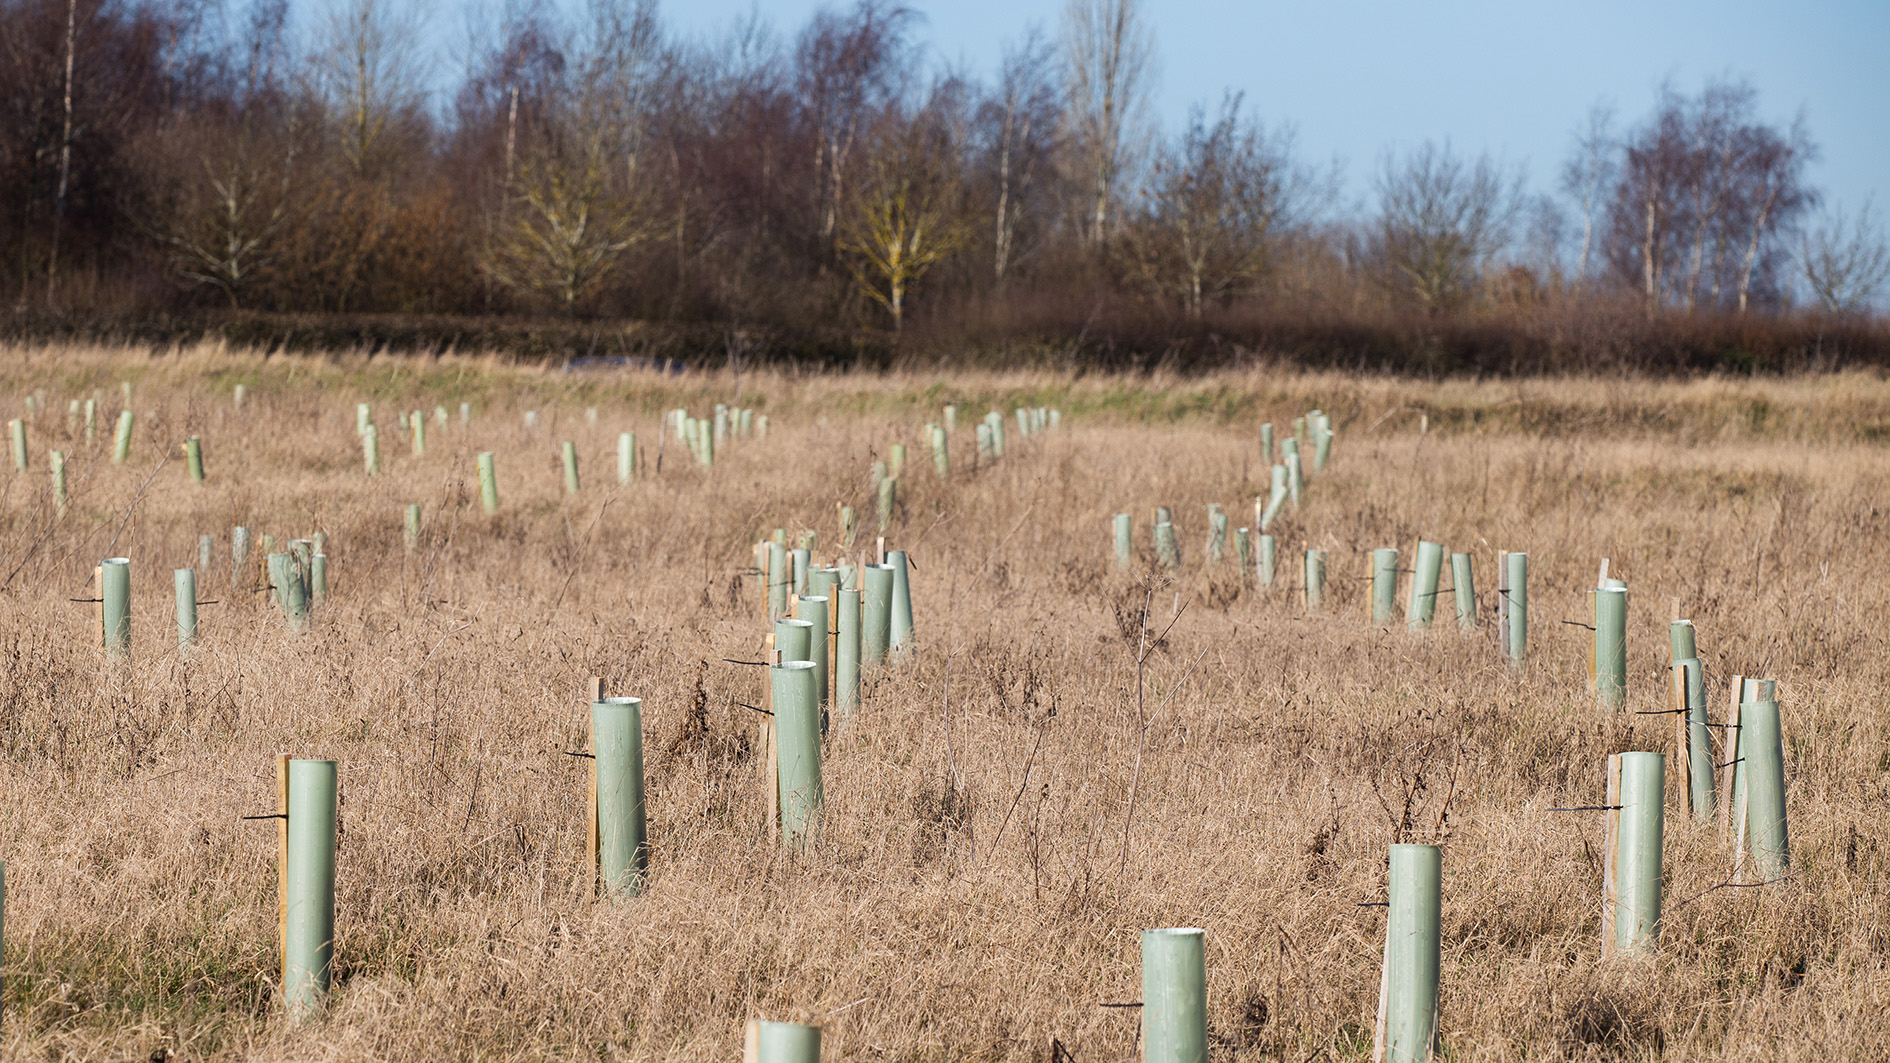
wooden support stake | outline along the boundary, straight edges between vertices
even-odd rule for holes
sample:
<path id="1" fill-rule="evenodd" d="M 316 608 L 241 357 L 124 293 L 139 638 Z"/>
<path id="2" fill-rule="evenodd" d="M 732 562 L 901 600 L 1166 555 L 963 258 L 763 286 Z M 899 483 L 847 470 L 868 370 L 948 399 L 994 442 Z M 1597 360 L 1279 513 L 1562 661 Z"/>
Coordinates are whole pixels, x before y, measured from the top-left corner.
<path id="1" fill-rule="evenodd" d="M 1716 813 L 1723 830 L 1734 826 L 1731 807 L 1731 798 L 1739 746 L 1740 710 L 1744 676 L 1735 674 L 1731 678 L 1731 687 L 1729 713 L 1721 749 L 1722 761 L 1725 765 L 1720 781 L 1720 792 L 1716 807 Z"/>
<path id="2" fill-rule="evenodd" d="M 1670 781 L 1677 785 L 1679 799 L 1674 802 L 1677 809 L 1690 818 L 1693 812 L 1690 763 L 1690 715 L 1688 708 L 1689 664 L 1677 663 L 1671 668 L 1670 707 L 1674 710 L 1676 747 L 1673 762 L 1678 769 L 1667 773 Z M 1674 599 L 1676 607 L 1679 599 Z"/>
<path id="3" fill-rule="evenodd" d="M 1500 657 L 1507 659 L 1509 655 L 1509 596 L 1507 550 L 1497 549 L 1497 560 L 1496 639 Z"/>
<path id="4" fill-rule="evenodd" d="M 600 842 L 598 800 L 598 784 L 595 734 L 592 732 L 587 790 L 586 829 L 588 874 L 591 880 L 591 887 L 594 891 L 598 885 Z M 587 731 L 589 720 L 588 712 L 590 704 L 603 699 L 601 677 L 593 676 L 587 680 L 587 692 L 589 700 L 586 705 Z"/>
<path id="5" fill-rule="evenodd" d="M 886 543 L 885 536 L 882 535 L 877 538 L 877 555 L 879 564 L 885 564 L 886 552 Z"/>
<path id="6" fill-rule="evenodd" d="M 289 754 L 279 754 L 276 759 L 276 802 L 278 815 L 277 826 L 277 896 L 279 969 L 280 987 L 287 984 L 287 953 L 286 949 L 288 872 Z"/>
<path id="7" fill-rule="evenodd" d="M 760 741 L 765 789 L 766 825 L 770 838 L 778 838 L 779 823 L 778 763 L 776 750 L 772 692 L 773 680 L 772 666 L 780 662 L 780 652 L 774 648 L 774 636 L 771 632 L 765 637 L 763 659 L 769 670 L 764 671 L 764 687 L 761 706 L 769 713 L 763 716 L 760 728 Z"/>
<path id="8" fill-rule="evenodd" d="M 1614 953 L 1617 899 L 1615 879 L 1619 824 L 1620 785 L 1620 754 L 1608 756 L 1604 820 L 1603 870 L 1602 955 L 1604 959 Z"/>
<path id="9" fill-rule="evenodd" d="M 751 1019 L 746 1022 L 744 1036 L 743 1063 L 759 1063 L 759 1035 L 760 1025 L 759 1020 Z"/>

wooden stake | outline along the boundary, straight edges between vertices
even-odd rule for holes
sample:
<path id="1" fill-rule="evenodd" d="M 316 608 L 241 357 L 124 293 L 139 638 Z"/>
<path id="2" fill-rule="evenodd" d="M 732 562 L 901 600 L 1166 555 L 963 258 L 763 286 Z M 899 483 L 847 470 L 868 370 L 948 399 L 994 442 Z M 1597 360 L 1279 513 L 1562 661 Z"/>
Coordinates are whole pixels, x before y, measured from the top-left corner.
<path id="1" fill-rule="evenodd" d="M 595 753 L 595 735 L 592 733 L 587 789 L 586 832 L 588 873 L 591 877 L 591 888 L 596 889 L 599 866 L 600 840 L 598 806 L 598 783 Z M 602 699 L 602 677 L 592 676 L 587 682 L 589 702 L 593 703 Z"/>
<path id="2" fill-rule="evenodd" d="M 877 555 L 879 564 L 885 564 L 886 551 L 885 536 L 882 535 L 877 538 Z"/>
<path id="3" fill-rule="evenodd" d="M 763 754 L 762 759 L 765 790 L 766 825 L 770 838 L 778 838 L 779 820 L 778 766 L 773 713 L 772 684 L 772 666 L 780 662 L 780 653 L 774 647 L 774 636 L 771 632 L 765 637 L 763 659 L 770 670 L 764 673 L 764 687 L 761 706 L 768 712 L 763 716 L 760 728 L 760 744 Z"/>
<path id="4" fill-rule="evenodd" d="M 746 1022 L 744 1036 L 743 1063 L 759 1063 L 759 1020 L 751 1019 Z"/>
<path id="5" fill-rule="evenodd" d="M 1507 659 L 1509 654 L 1509 596 L 1507 554 L 1507 550 L 1497 549 L 1497 559 L 1496 639 L 1500 657 Z"/>
<path id="6" fill-rule="evenodd" d="M 1716 804 L 1716 814 L 1722 829 L 1731 828 L 1733 824 L 1730 805 L 1739 744 L 1740 710 L 1744 676 L 1735 674 L 1731 678 L 1730 704 L 1725 737 L 1722 741 L 1721 755 L 1725 764 L 1721 778 L 1719 799 Z"/>
<path id="7" fill-rule="evenodd" d="M 279 818 L 277 822 L 277 889 L 279 976 L 282 980 L 279 985 L 286 985 L 287 965 L 286 939 L 287 921 L 289 788 L 288 784 L 289 754 L 279 754 L 276 759 L 276 801 Z"/>
<path id="8" fill-rule="evenodd" d="M 1690 728 L 1690 715 L 1688 708 L 1689 665 L 1678 662 L 1671 670 L 1672 676 L 1670 703 L 1674 710 L 1676 751 L 1673 760 L 1678 770 L 1667 773 L 1671 780 L 1677 780 L 1678 796 L 1675 806 L 1689 817 L 1693 814 L 1692 802 L 1689 740 Z M 1679 599 L 1673 599 L 1676 607 Z"/>
<path id="9" fill-rule="evenodd" d="M 1614 950 L 1617 899 L 1614 870 L 1618 840 L 1619 812 L 1616 807 L 1620 802 L 1620 756 L 1616 754 L 1608 756 L 1604 822 L 1602 944 L 1602 955 L 1604 959 L 1612 955 Z"/>

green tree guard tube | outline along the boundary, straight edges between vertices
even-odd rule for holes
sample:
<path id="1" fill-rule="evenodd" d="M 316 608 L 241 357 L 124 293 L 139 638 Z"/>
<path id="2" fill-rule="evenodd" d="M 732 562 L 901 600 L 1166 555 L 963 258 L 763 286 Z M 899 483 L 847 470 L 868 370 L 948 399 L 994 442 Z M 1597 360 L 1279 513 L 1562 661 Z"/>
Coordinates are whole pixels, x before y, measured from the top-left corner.
<path id="1" fill-rule="evenodd" d="M 791 569 L 792 595 L 806 594 L 808 576 L 812 561 L 811 548 L 801 547 L 790 551 Z"/>
<path id="2" fill-rule="evenodd" d="M 18 471 L 28 472 L 29 466 L 26 431 L 24 421 L 19 418 L 9 419 L 9 429 L 11 440 L 13 461 Z"/>
<path id="3" fill-rule="evenodd" d="M 196 640 L 198 627 L 195 572 L 191 569 L 176 569 L 174 573 L 175 604 L 179 636 L 180 651 L 186 649 Z"/>
<path id="4" fill-rule="evenodd" d="M 134 416 L 130 409 L 123 410 L 118 420 L 114 443 L 113 464 L 122 464 L 128 459 L 132 440 Z"/>
<path id="5" fill-rule="evenodd" d="M 1595 692 L 1598 706 L 1605 710 L 1619 710 L 1625 707 L 1626 687 L 1626 632 L 1627 590 L 1599 589 L 1594 592 Z"/>
<path id="6" fill-rule="evenodd" d="M 905 444 L 893 444 L 890 449 L 889 474 L 892 478 L 897 479 L 902 475 L 907 460 L 907 448 Z"/>
<path id="7" fill-rule="evenodd" d="M 1373 550 L 1371 587 L 1372 597 L 1372 623 L 1377 624 L 1389 623 L 1394 613 L 1398 572 L 1397 567 L 1399 552 L 1396 548 L 1378 548 Z"/>
<path id="8" fill-rule="evenodd" d="M 633 433 L 623 432 L 618 435 L 617 472 L 619 485 L 627 485 L 633 481 L 635 473 L 635 437 Z"/>
<path id="9" fill-rule="evenodd" d="M 829 636 L 829 598 L 815 595 L 802 595 L 796 598 L 796 618 L 809 624 L 810 653 L 808 657 L 816 666 L 816 680 L 817 694 L 821 704 L 829 704 L 830 686 L 829 663 L 830 659 Z"/>
<path id="10" fill-rule="evenodd" d="M 1305 555 L 1305 595 L 1306 607 L 1309 612 L 1316 612 L 1322 607 L 1325 576 L 1325 560 L 1323 550 L 1307 549 Z"/>
<path id="11" fill-rule="evenodd" d="M 283 610 L 292 631 L 300 633 L 308 629 L 308 575 L 293 554 L 271 554 L 269 558 Z"/>
<path id="12" fill-rule="evenodd" d="M 1164 928 L 1141 932 L 1143 1059 L 1146 1063 L 1207 1063 L 1207 1036 L 1204 931 L 1197 928 Z"/>
<path id="13" fill-rule="evenodd" d="M 1688 752 L 1687 763 L 1689 775 L 1688 784 L 1693 817 L 1697 820 L 1711 820 L 1716 810 L 1715 768 L 1713 758 L 1710 723 L 1706 702 L 1702 663 L 1696 656 L 1674 661 L 1673 667 L 1684 670 Z"/>
<path id="14" fill-rule="evenodd" d="M 1180 562 L 1176 534 L 1172 523 L 1165 521 L 1155 524 L 1153 531 L 1154 546 L 1158 562 L 1168 569 L 1178 569 Z"/>
<path id="15" fill-rule="evenodd" d="M 1390 847 L 1387 932 L 1381 985 L 1380 1024 L 1374 1057 L 1393 1063 L 1425 1063 L 1432 1059 L 1436 1032 L 1437 999 L 1441 964 L 1441 851 L 1434 845 L 1395 844 Z"/>
<path id="16" fill-rule="evenodd" d="M 862 593 L 858 588 L 835 591 L 838 608 L 836 635 L 833 700 L 837 715 L 843 723 L 849 719 L 859 704 L 861 681 L 862 630 Z"/>
<path id="17" fill-rule="evenodd" d="M 1757 870 L 1763 880 L 1778 879 L 1789 870 L 1789 844 L 1784 786 L 1781 722 L 1778 701 L 1768 699 L 1741 704 L 1739 754 L 1745 758 L 1746 786 L 1746 833 Z"/>
<path id="18" fill-rule="evenodd" d="M 1315 472 L 1323 472 L 1329 461 L 1333 436 L 1327 419 L 1322 416 L 1320 427 L 1315 434 L 1313 468 Z"/>
<path id="19" fill-rule="evenodd" d="M 214 537 L 208 534 L 202 534 L 199 539 L 199 552 L 197 570 L 207 572 L 212 568 L 214 557 Z"/>
<path id="20" fill-rule="evenodd" d="M 1288 499 L 1289 495 L 1287 477 L 1287 468 L 1283 465 L 1274 465 L 1270 471 L 1270 497 L 1259 523 L 1259 528 L 1263 533 L 1269 529 Z"/>
<path id="21" fill-rule="evenodd" d="M 1439 544 L 1420 540 L 1416 552 L 1414 577 L 1407 616 L 1409 627 L 1427 627 L 1434 617 L 1436 601 L 1439 590 L 1444 548 Z"/>
<path id="22" fill-rule="evenodd" d="M 774 649 L 780 653 L 783 661 L 812 661 L 812 624 L 806 620 L 787 617 L 775 619 L 773 631 L 775 638 Z"/>
<path id="23" fill-rule="evenodd" d="M 814 662 L 802 660 L 784 662 L 770 666 L 777 754 L 778 804 L 782 843 L 786 848 L 802 849 L 819 833 L 823 801 L 820 741 L 820 719 Z"/>
<path id="24" fill-rule="evenodd" d="M 995 460 L 990 429 L 988 424 L 979 424 L 975 428 L 977 465 L 985 465 Z"/>
<path id="25" fill-rule="evenodd" d="M 426 446 L 426 422 L 421 410 L 416 409 L 411 412 L 410 422 L 412 454 L 417 457 L 425 455 Z"/>
<path id="26" fill-rule="evenodd" d="M 421 506 L 416 503 L 408 503 L 404 510 L 403 543 L 406 552 L 411 553 L 417 549 L 421 533 Z"/>
<path id="27" fill-rule="evenodd" d="M 1528 624 L 1527 588 L 1528 558 L 1526 553 L 1510 552 L 1504 558 L 1507 574 L 1505 593 L 1507 597 L 1506 610 L 1508 630 L 1503 633 L 1507 658 L 1513 668 L 1521 668 L 1526 661 Z"/>
<path id="28" fill-rule="evenodd" d="M 243 586 L 250 548 L 250 533 L 248 527 L 234 526 L 232 534 L 232 584 L 238 587 Z"/>
<path id="29" fill-rule="evenodd" d="M 1115 562 L 1120 569 L 1128 567 L 1132 558 L 1131 518 L 1129 514 L 1121 513 L 1114 516 L 1113 521 Z"/>
<path id="30" fill-rule="evenodd" d="M 102 642 L 106 649 L 114 655 L 128 651 L 130 646 L 130 617 L 129 610 L 130 588 L 130 562 L 128 558 L 119 557 L 104 560 L 101 567 L 102 629 Z"/>
<path id="31" fill-rule="evenodd" d="M 561 455 L 566 493 L 574 495 L 580 493 L 580 481 L 577 455 L 574 441 L 563 441 L 561 448 Z"/>
<path id="32" fill-rule="evenodd" d="M 946 435 L 943 429 L 934 427 L 932 431 L 932 453 L 935 469 L 940 481 L 945 482 L 950 480 L 950 461 Z"/>
<path id="33" fill-rule="evenodd" d="M 1277 564 L 1277 543 L 1274 535 L 1264 534 L 1259 537 L 1259 552 L 1258 571 L 1259 585 L 1264 588 L 1270 588 L 1275 583 Z"/>
<path id="34" fill-rule="evenodd" d="M 370 424 L 361 436 L 365 470 L 368 477 L 378 474 L 380 470 L 380 461 L 378 443 L 378 431 L 375 425 Z"/>
<path id="35" fill-rule="evenodd" d="M 1235 544 L 1237 563 L 1242 580 L 1246 579 L 1246 574 L 1252 570 L 1253 560 L 1251 533 L 1250 529 L 1246 527 L 1235 528 Z"/>
<path id="36" fill-rule="evenodd" d="M 329 990 L 333 961 L 338 773 L 335 761 L 291 759 L 288 766 L 287 859 L 285 901 L 283 996 L 286 1013 L 294 1020 L 310 1020 L 322 1010 Z"/>
<path id="37" fill-rule="evenodd" d="M 233 389 L 233 408 L 239 411 L 242 409 L 245 396 L 245 385 L 241 384 L 236 384 Z"/>
<path id="38" fill-rule="evenodd" d="M 67 480 L 65 466 L 65 454 L 61 451 L 55 450 L 49 452 L 48 457 L 56 512 L 62 516 L 65 511 L 68 500 Z"/>
<path id="39" fill-rule="evenodd" d="M 1206 551 L 1207 564 L 1217 566 L 1223 561 L 1228 525 L 1228 515 L 1216 507 L 1209 513 L 1210 531 Z"/>
<path id="40" fill-rule="evenodd" d="M 1262 464 L 1271 465 L 1275 463 L 1276 457 L 1274 446 L 1274 425 L 1270 422 L 1264 422 L 1260 427 L 1260 436 L 1262 455 Z"/>
<path id="41" fill-rule="evenodd" d="M 188 474 L 191 481 L 201 484 L 205 478 L 200 437 L 190 436 L 185 439 L 185 450 Z"/>
<path id="42" fill-rule="evenodd" d="M 887 477 L 879 482 L 877 493 L 877 506 L 876 513 L 879 532 L 883 534 L 891 524 L 896 503 L 898 479 L 891 477 Z"/>
<path id="43" fill-rule="evenodd" d="M 370 424 L 370 405 L 364 402 L 357 404 L 357 435 L 365 434 Z"/>
<path id="44" fill-rule="evenodd" d="M 640 698 L 613 697 L 592 701 L 592 739 L 597 800 L 597 872 L 608 897 L 629 896 L 640 892 L 649 868 L 643 746 Z"/>
<path id="45" fill-rule="evenodd" d="M 84 439 L 88 446 L 95 442 L 97 426 L 97 399 L 86 399 L 84 405 Z"/>
<path id="46" fill-rule="evenodd" d="M 774 1022 L 758 1022 L 756 1063 L 819 1063 L 821 1055 L 821 1029 L 816 1026 Z"/>
<path id="47" fill-rule="evenodd" d="M 327 594 L 327 553 L 318 552 L 311 556 L 309 565 L 311 597 L 313 601 L 325 601 Z"/>
<path id="48" fill-rule="evenodd" d="M 481 452 L 476 457 L 476 466 L 482 509 L 488 516 L 498 513 L 499 503 L 494 456 L 492 452 Z"/>
<path id="49" fill-rule="evenodd" d="M 889 652 L 899 650 L 911 641 L 913 633 L 913 616 L 910 593 L 909 568 L 907 552 L 903 550 L 892 550 L 886 554 L 886 564 L 893 570 L 893 581 L 890 614 L 888 646 Z"/>
<path id="50" fill-rule="evenodd" d="M 1461 632 L 1473 631 L 1477 625 L 1476 601 L 1472 557 L 1467 553 L 1452 553 L 1451 564 L 1456 614 Z"/>
<path id="51" fill-rule="evenodd" d="M 462 401 L 459 405 L 459 421 L 462 427 L 469 425 L 471 412 L 470 404 Z"/>
<path id="52" fill-rule="evenodd" d="M 834 594 L 842 584 L 842 571 L 837 568 L 814 568 L 810 574 L 808 582 L 808 595 L 816 597 L 825 597 L 829 599 L 829 629 L 834 630 L 833 622 L 837 617 Z"/>
<path id="53" fill-rule="evenodd" d="M 892 604 L 894 575 L 892 565 L 877 564 L 864 566 L 864 587 L 861 640 L 863 664 L 877 666 L 885 662 L 890 646 Z"/>
<path id="54" fill-rule="evenodd" d="M 770 617 L 779 617 L 787 614 L 789 607 L 788 603 L 792 581 L 792 573 L 788 553 L 783 543 L 771 540 L 768 544 L 768 604 Z"/>
<path id="55" fill-rule="evenodd" d="M 1664 753 L 1630 752 L 1617 754 L 1620 783 L 1614 870 L 1614 948 L 1632 953 L 1655 946 L 1658 936 L 1662 901 L 1665 761 Z"/>
<path id="56" fill-rule="evenodd" d="M 449 422 L 447 410 L 444 405 L 436 405 L 433 416 L 433 422 L 435 427 L 443 431 L 447 428 Z"/>

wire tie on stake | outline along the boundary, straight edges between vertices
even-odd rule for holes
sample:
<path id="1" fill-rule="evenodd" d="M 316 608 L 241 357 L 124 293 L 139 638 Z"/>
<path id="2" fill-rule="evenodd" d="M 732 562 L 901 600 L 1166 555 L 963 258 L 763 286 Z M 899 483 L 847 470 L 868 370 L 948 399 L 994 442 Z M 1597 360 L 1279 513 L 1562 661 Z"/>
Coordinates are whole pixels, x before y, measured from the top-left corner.
<path id="1" fill-rule="evenodd" d="M 1597 806 L 1575 806 L 1550 808 L 1545 811 L 1553 812 L 1596 811 L 1608 811 L 1625 809 L 1625 805 L 1599 805 Z"/>
<path id="2" fill-rule="evenodd" d="M 576 751 L 570 751 L 560 751 L 566 756 L 590 759 L 596 759 L 594 754 Z"/>
<path id="3" fill-rule="evenodd" d="M 285 813 L 272 813 L 274 814 L 256 815 L 245 815 L 240 817 L 241 820 L 249 821 L 256 820 L 269 820 L 282 819 L 286 820 L 289 816 Z"/>
<path id="4" fill-rule="evenodd" d="M 776 715 L 770 710 L 739 702 L 734 702 L 734 704 L 739 706 L 764 715 L 772 716 Z"/>
<path id="5" fill-rule="evenodd" d="M 1559 622 L 1566 625 L 1581 627 L 1591 631 L 1595 630 L 1595 626 L 1572 620 L 1563 619 Z"/>

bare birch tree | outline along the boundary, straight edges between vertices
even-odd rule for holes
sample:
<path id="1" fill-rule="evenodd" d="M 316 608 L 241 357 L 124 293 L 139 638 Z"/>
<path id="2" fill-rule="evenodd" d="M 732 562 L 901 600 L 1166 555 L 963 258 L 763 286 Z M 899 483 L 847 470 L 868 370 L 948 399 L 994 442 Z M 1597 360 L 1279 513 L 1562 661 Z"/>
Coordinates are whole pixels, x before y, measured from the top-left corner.
<path id="1" fill-rule="evenodd" d="M 421 27 L 413 8 L 398 9 L 388 0 L 337 0 L 321 29 L 313 59 L 316 83 L 330 110 L 342 155 L 354 173 L 364 172 L 377 158 L 395 121 L 421 104 L 425 68 L 419 44 Z"/>
<path id="2" fill-rule="evenodd" d="M 1619 147 L 1613 130 L 1614 110 L 1610 104 L 1596 103 L 1590 110 L 1582 127 L 1577 131 L 1574 151 L 1564 165 L 1561 177 L 1562 190 L 1575 201 L 1581 218 L 1582 232 L 1575 273 L 1577 284 L 1584 284 L 1589 276 L 1589 262 L 1597 242 L 1597 225 L 1615 180 Z"/>
<path id="3" fill-rule="evenodd" d="M 1508 173 L 1485 154 L 1468 165 L 1448 147 L 1428 142 L 1399 163 L 1387 156 L 1377 182 L 1381 210 L 1376 237 L 1380 254 L 1399 279 L 1401 287 L 1426 311 L 1434 314 L 1458 303 L 1472 291 L 1486 263 L 1509 243 L 1511 227 L 1521 207 L 1521 176 Z"/>
<path id="4" fill-rule="evenodd" d="M 1068 0 L 1063 19 L 1063 51 L 1077 180 L 1085 201 L 1087 239 L 1094 248 L 1107 243 L 1119 186 L 1125 174 L 1131 173 L 1144 148 L 1147 135 L 1146 107 L 1153 74 L 1153 33 L 1142 21 L 1138 0 Z"/>
<path id="5" fill-rule="evenodd" d="M 1798 255 L 1800 268 L 1821 308 L 1828 313 L 1847 314 L 1866 311 L 1890 277 L 1890 241 L 1872 212 L 1872 204 L 1868 201 L 1853 215 L 1847 215 L 1841 206 L 1828 212 L 1802 236 Z"/>

